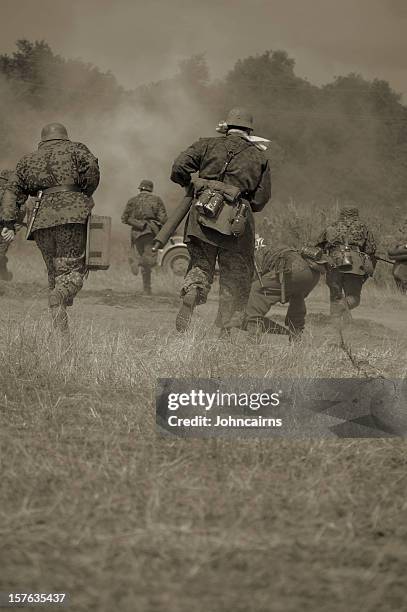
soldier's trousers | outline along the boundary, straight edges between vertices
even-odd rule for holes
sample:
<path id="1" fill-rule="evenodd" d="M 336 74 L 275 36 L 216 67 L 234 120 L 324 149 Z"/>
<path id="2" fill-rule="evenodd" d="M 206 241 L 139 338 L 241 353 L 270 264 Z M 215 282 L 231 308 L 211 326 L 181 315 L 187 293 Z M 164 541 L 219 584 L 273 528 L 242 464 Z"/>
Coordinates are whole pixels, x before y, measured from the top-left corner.
<path id="1" fill-rule="evenodd" d="M 329 288 L 330 292 L 331 314 L 340 314 L 347 308 L 351 310 L 357 307 L 360 303 L 362 287 L 365 281 L 365 277 L 349 273 L 344 273 L 334 269 L 327 273 L 326 278 L 326 282 Z"/>
<path id="2" fill-rule="evenodd" d="M 13 276 L 11 272 L 7 269 L 7 265 L 8 261 L 7 253 L 11 245 L 11 242 L 7 242 L 4 238 L 0 236 L 0 280 L 11 280 Z M 15 229 L 15 233 L 19 232 L 23 226 L 19 224 L 16 224 Z"/>
<path id="3" fill-rule="evenodd" d="M 407 293 L 407 261 L 405 262 L 401 262 L 394 264 L 393 269 L 393 276 L 395 280 L 398 290 L 403 293 Z"/>
<path id="4" fill-rule="evenodd" d="M 6 241 L 3 237 L 0 236 L 0 258 L 2 258 L 6 257 L 6 255 L 11 243 Z"/>
<path id="5" fill-rule="evenodd" d="M 233 326 L 232 319 L 237 316 L 243 318 L 243 314 L 249 295 L 254 267 L 253 260 L 253 255 L 250 251 L 246 252 L 240 252 L 229 250 L 207 243 L 195 238 L 190 241 L 187 245 L 190 257 L 190 261 L 181 292 L 181 297 L 194 288 L 198 289 L 198 304 L 205 303 L 213 282 L 216 263 L 217 261 L 219 266 L 219 305 L 216 326 L 226 328 Z"/>
<path id="6" fill-rule="evenodd" d="M 319 272 L 308 267 L 302 270 L 298 270 L 285 274 L 285 293 L 286 299 L 289 303 L 285 321 L 286 326 L 292 331 L 299 332 L 303 330 L 305 323 L 306 310 L 305 299 L 318 283 L 320 276 Z M 281 301 L 281 285 L 278 277 L 275 272 L 270 272 L 262 276 L 262 286 L 259 280 L 255 280 L 252 284 L 249 298 L 246 310 L 246 322 L 257 322 L 266 315 L 271 306 Z"/>
<path id="7" fill-rule="evenodd" d="M 86 224 L 66 224 L 37 230 L 33 234 L 34 239 L 40 250 L 47 268 L 50 306 L 61 304 L 70 305 L 73 299 L 83 286 L 83 281 L 86 271 L 85 260 L 86 238 Z"/>
<path id="8" fill-rule="evenodd" d="M 7 265 L 8 261 L 7 252 L 9 248 L 11 243 L 6 241 L 0 235 L 0 280 L 11 280 L 12 276 L 11 272 L 7 270 Z"/>
<path id="9" fill-rule="evenodd" d="M 133 274 L 138 274 L 138 269 L 140 266 L 142 275 L 144 290 L 151 290 L 151 270 L 156 265 L 157 257 L 152 252 L 152 247 L 154 243 L 154 234 L 146 234 L 131 240 L 131 252 L 130 263 Z"/>

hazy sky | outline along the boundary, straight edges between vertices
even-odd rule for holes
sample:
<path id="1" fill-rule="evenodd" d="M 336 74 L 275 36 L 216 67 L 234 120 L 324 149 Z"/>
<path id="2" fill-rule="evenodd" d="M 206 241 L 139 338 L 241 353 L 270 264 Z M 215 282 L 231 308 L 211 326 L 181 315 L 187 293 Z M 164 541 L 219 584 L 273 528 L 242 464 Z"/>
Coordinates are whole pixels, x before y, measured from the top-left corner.
<path id="1" fill-rule="evenodd" d="M 336 75 L 356 71 L 368 77 L 386 78 L 398 91 L 407 93 L 407 0 L 226 0 L 222 2 L 209 0 L 0 0 L 0 52 L 11 52 L 17 38 L 46 39 L 55 51 L 67 57 L 79 57 L 115 74 L 121 83 L 128 87 L 170 76 L 175 72 L 178 60 L 196 53 L 206 53 L 212 76 L 221 76 L 240 58 L 270 49 L 286 49 L 296 60 L 298 73 L 317 83 L 329 81 Z"/>

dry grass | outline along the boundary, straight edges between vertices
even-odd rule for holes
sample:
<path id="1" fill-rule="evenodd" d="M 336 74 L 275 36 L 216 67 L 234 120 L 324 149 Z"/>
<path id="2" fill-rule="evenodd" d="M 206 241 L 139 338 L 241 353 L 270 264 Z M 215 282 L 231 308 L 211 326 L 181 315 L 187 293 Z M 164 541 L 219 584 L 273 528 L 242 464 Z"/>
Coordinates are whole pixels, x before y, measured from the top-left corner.
<path id="1" fill-rule="evenodd" d="M 158 438 L 154 425 L 154 396 L 157 377 L 304 376 L 357 376 L 322 310 L 326 308 L 324 287 L 316 293 L 305 340 L 300 350 L 289 347 L 285 339 L 268 338 L 261 347 L 249 346 L 239 334 L 232 344 L 216 342 L 206 323 L 214 318 L 215 303 L 203 308 L 191 333 L 179 338 L 172 329 L 177 300 L 170 282 L 161 290 L 159 299 L 149 300 L 129 294 L 128 283 L 139 287 L 140 280 L 132 278 L 124 268 L 92 277 L 71 315 L 75 328 L 72 352 L 63 356 L 57 343 L 47 337 L 47 312 L 37 260 L 31 257 L 24 268 L 15 266 L 19 282 L 6 288 L 1 311 L 0 369 L 1 561 L 0 590 L 54 590 L 70 592 L 74 611 L 259 612 L 336 611 L 397 611 L 405 609 L 407 555 L 406 446 L 404 440 L 171 440 Z M 364 318 L 350 328 L 347 338 L 356 357 L 384 376 L 405 376 L 406 334 Z M 397 322 L 404 304 L 398 296 L 388 296 L 387 314 Z M 365 289 L 376 305 L 372 316 L 380 312 L 374 286 Z M 35 289 L 35 300 L 28 296 Z"/>

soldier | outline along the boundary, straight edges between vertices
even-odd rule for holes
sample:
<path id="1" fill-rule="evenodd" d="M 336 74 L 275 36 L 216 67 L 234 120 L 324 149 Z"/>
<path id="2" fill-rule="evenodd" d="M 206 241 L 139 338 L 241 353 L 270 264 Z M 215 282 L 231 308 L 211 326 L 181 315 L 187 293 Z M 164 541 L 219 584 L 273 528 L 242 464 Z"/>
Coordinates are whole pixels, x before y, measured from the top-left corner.
<path id="1" fill-rule="evenodd" d="M 329 262 L 328 258 L 323 255 L 322 249 L 314 247 L 305 247 L 300 251 L 292 247 L 284 245 L 269 246 L 263 240 L 257 241 L 255 256 L 255 273 L 245 314 L 245 327 L 250 337 L 258 341 L 261 333 L 265 330 L 266 322 L 264 318 L 271 306 L 277 303 L 289 303 L 285 321 L 291 341 L 299 339 L 304 329 L 306 312 L 305 299 L 318 283 L 321 273 L 325 273 Z"/>
<path id="2" fill-rule="evenodd" d="M 226 121 L 226 133 L 221 136 L 200 139 L 179 155 L 173 164 L 171 180 L 185 187 L 190 186 L 192 173 L 199 173 L 199 179 L 194 181 L 194 199 L 187 219 L 184 238 L 190 255 L 190 263 L 181 292 L 182 302 L 176 321 L 176 329 L 183 333 L 189 326 L 195 305 L 205 303 L 213 281 L 215 266 L 218 260 L 220 275 L 219 309 L 217 324 L 221 329 L 221 337 L 228 333 L 233 315 L 239 312 L 242 318 L 250 291 L 253 270 L 254 248 L 254 227 L 253 212 L 261 211 L 271 196 L 270 168 L 264 154 L 250 139 L 253 128 L 253 116 L 242 107 L 231 110 Z M 246 222 L 238 225 L 242 219 Z M 233 230 L 234 223 L 238 229 Z M 214 209 L 215 215 L 211 216 Z"/>
<path id="3" fill-rule="evenodd" d="M 3 225 L 2 236 L 7 240 L 13 240 L 19 212 L 18 205 L 20 197 L 37 196 L 37 202 L 32 220 L 31 234 L 41 252 L 47 268 L 49 289 L 49 303 L 53 326 L 66 336 L 68 332 L 68 321 L 66 306 L 72 305 L 73 299 L 82 287 L 85 273 L 86 223 L 93 205 L 92 195 L 99 184 L 99 172 L 98 161 L 84 144 L 70 141 L 65 127 L 58 123 L 50 123 L 42 129 L 38 150 L 21 158 L 3 196 L 2 209 Z"/>
<path id="4" fill-rule="evenodd" d="M 365 224 L 360 220 L 358 207 L 352 206 L 345 206 L 340 211 L 339 218 L 331 225 L 324 230 L 318 240 L 317 245 L 323 249 L 333 260 L 333 266 L 327 274 L 326 281 L 330 291 L 330 307 L 331 315 L 343 318 L 350 317 L 350 311 L 360 305 L 362 286 L 369 276 L 372 276 L 377 262 L 375 258 L 376 246 L 375 239 Z"/>
<path id="5" fill-rule="evenodd" d="M 165 207 L 160 197 L 153 194 L 153 190 L 154 186 L 152 180 L 142 180 L 139 186 L 140 193 L 128 201 L 121 218 L 123 223 L 131 226 L 131 247 L 132 253 L 129 259 L 132 272 L 136 275 L 138 274 L 138 268 L 141 267 L 143 283 L 143 290 L 146 295 L 151 295 L 151 270 L 156 264 L 156 254 L 153 253 L 152 248 L 154 242 L 154 238 L 162 226 L 167 220 L 167 215 Z"/>
<path id="6" fill-rule="evenodd" d="M 392 251 L 402 250 L 405 254 L 403 257 L 403 261 L 397 261 L 393 266 L 392 272 L 398 289 L 402 294 L 407 294 L 407 219 L 405 219 L 398 229 L 396 236 L 396 244 L 392 247 Z"/>
<path id="7" fill-rule="evenodd" d="M 12 280 L 12 272 L 7 269 L 7 264 L 8 260 L 7 253 L 10 246 L 10 241 L 5 240 L 1 235 L 0 238 L 0 280 L 8 281 Z M 12 174 L 12 170 L 0 170 L 0 206 L 1 204 L 2 198 L 5 191 L 8 180 Z M 25 204 L 26 199 L 25 195 L 20 199 L 18 207 L 19 213 L 16 226 L 16 232 L 20 229 L 26 212 L 24 204 Z"/>

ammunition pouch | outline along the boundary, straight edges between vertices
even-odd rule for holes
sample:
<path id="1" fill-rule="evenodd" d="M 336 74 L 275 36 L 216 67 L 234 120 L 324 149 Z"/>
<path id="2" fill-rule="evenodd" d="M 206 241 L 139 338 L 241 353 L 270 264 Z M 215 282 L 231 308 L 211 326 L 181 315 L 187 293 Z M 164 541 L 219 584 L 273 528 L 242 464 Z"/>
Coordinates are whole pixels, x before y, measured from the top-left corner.
<path id="1" fill-rule="evenodd" d="M 356 245 L 338 245 L 331 250 L 330 254 L 332 261 L 332 267 L 342 273 L 347 273 L 362 276 L 371 276 L 374 270 L 371 258 L 360 250 Z"/>
<path id="2" fill-rule="evenodd" d="M 225 202 L 225 198 L 223 192 L 217 191 L 207 188 L 201 194 L 195 202 L 195 206 L 199 213 L 205 217 L 212 218 L 216 218 L 219 214 L 223 207 Z"/>
<path id="3" fill-rule="evenodd" d="M 245 222 L 242 219 L 246 216 L 241 214 L 241 207 L 240 192 L 239 188 L 224 183 L 220 181 L 212 181 L 204 179 L 196 179 L 194 182 L 194 190 L 196 199 L 195 206 L 199 214 L 198 221 L 201 226 L 210 228 L 224 235 L 232 235 L 239 237 L 244 231 Z"/>

